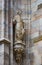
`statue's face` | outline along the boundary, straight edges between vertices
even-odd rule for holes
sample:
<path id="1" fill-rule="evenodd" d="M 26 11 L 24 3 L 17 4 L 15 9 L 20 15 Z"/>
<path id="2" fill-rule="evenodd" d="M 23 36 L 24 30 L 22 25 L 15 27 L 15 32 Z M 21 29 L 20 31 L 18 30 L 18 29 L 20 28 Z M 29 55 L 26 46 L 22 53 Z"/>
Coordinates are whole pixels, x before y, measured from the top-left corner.
<path id="1" fill-rule="evenodd" d="M 16 16 L 16 21 L 19 22 L 21 21 L 21 16 L 17 15 Z"/>
<path id="2" fill-rule="evenodd" d="M 18 22 L 22 21 L 21 20 L 21 11 L 19 11 L 21 10 L 17 11 L 16 20 Z"/>

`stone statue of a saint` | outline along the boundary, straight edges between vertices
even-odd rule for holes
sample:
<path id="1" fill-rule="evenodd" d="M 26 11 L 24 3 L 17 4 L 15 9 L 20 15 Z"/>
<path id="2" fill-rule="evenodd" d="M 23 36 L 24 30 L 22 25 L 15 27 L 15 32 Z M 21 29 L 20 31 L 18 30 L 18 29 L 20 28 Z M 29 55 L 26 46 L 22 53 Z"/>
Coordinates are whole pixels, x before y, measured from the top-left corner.
<path id="1" fill-rule="evenodd" d="M 17 11 L 17 13 L 13 20 L 14 23 L 16 24 L 15 29 L 15 41 L 23 41 L 24 34 L 25 32 L 24 27 L 24 23 L 21 17 L 21 11 Z"/>
<path id="2" fill-rule="evenodd" d="M 24 34 L 25 32 L 24 27 L 24 23 L 21 17 L 21 11 L 17 11 L 17 13 L 13 20 L 13 21 L 15 25 L 15 40 L 14 47 L 15 57 L 18 64 L 19 62 L 19 65 L 20 65 L 20 64 L 22 61 L 22 56 L 24 52 L 24 50 L 25 44 L 23 38 L 24 40 Z"/>

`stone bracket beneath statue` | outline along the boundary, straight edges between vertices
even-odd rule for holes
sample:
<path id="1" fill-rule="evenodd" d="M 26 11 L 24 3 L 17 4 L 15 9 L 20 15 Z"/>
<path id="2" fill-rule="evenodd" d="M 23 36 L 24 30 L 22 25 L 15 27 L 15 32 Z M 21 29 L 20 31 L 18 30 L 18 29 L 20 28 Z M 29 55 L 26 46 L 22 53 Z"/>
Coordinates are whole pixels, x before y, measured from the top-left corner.
<path id="1" fill-rule="evenodd" d="M 22 61 L 22 57 L 24 53 L 25 49 L 25 47 L 24 43 L 20 43 L 18 42 L 17 44 L 17 41 L 14 45 L 14 52 L 15 58 L 17 63 L 21 63 Z"/>

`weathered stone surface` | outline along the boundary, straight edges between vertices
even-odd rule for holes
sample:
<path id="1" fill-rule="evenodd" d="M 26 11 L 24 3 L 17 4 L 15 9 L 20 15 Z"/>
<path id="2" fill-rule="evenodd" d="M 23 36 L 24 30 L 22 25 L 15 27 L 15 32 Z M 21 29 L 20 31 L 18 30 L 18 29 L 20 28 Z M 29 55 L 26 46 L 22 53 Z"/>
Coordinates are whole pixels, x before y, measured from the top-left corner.
<path id="1" fill-rule="evenodd" d="M 2 43 L 0 43 L 0 65 L 9 65 L 10 60 L 9 51 L 9 47 L 10 49 L 9 44 L 5 44 L 4 42 Z"/>
<path id="2" fill-rule="evenodd" d="M 5 65 L 9 65 L 10 58 L 9 53 L 9 47 L 10 49 L 9 44 L 4 44 L 4 63 Z"/>
<path id="3" fill-rule="evenodd" d="M 4 65 L 4 44 L 0 44 L 0 65 Z"/>

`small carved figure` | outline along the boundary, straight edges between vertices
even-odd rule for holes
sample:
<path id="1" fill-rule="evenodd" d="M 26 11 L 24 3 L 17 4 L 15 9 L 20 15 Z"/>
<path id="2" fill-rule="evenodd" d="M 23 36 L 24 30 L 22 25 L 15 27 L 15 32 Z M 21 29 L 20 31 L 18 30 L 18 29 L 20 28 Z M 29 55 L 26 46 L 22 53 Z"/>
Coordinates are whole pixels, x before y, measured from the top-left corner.
<path id="1" fill-rule="evenodd" d="M 13 20 L 16 25 L 15 28 L 15 41 L 22 40 L 23 42 L 24 32 L 25 34 L 24 27 L 24 23 L 21 17 L 21 11 L 17 11 L 17 15 L 15 16 Z"/>

